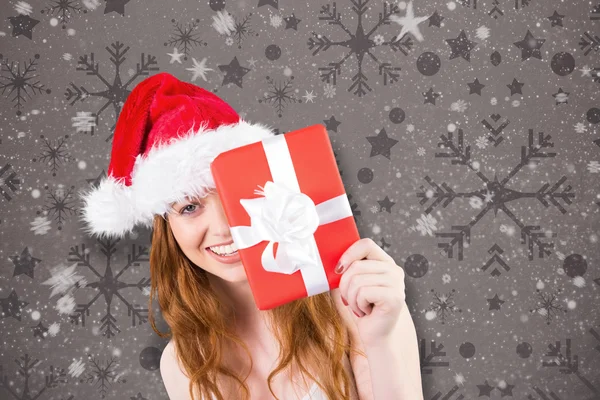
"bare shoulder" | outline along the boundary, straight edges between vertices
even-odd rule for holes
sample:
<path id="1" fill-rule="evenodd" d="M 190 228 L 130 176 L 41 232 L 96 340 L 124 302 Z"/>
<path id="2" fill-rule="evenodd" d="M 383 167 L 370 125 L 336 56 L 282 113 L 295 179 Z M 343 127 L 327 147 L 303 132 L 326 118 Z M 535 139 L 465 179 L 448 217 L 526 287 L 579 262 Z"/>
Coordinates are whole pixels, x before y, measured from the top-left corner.
<path id="1" fill-rule="evenodd" d="M 160 361 L 160 370 L 164 385 L 168 395 L 171 400 L 177 399 L 186 400 L 191 400 L 189 393 L 189 380 L 182 370 L 178 362 L 176 348 L 172 339 L 170 340 L 162 353 Z"/>

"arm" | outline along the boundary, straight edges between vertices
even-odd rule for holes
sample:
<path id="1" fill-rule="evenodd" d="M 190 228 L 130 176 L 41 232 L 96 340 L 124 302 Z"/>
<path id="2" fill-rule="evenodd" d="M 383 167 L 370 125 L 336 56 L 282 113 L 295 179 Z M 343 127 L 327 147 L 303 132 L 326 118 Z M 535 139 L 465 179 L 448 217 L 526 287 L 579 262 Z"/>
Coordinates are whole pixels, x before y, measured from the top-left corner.
<path id="1" fill-rule="evenodd" d="M 171 339 L 163 351 L 160 361 L 160 370 L 164 385 L 166 389 L 169 399 L 186 400 L 191 400 L 189 394 L 189 380 L 180 368 L 177 360 L 174 343 Z"/>
<path id="2" fill-rule="evenodd" d="M 422 400 L 423 398 L 418 342 L 415 328 L 408 307 L 404 304 L 395 329 L 390 341 L 372 344 L 365 347 L 364 351 L 367 356 L 372 382 L 372 397 L 365 397 L 369 399 L 380 400 L 386 399 L 411 400 Z"/>

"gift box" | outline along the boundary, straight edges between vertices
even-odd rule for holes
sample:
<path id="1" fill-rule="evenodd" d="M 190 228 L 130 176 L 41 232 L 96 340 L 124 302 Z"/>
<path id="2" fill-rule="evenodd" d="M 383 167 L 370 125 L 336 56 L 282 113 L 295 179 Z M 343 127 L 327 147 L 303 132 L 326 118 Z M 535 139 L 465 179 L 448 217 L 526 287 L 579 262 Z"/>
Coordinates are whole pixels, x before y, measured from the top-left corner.
<path id="1" fill-rule="evenodd" d="M 317 124 L 305 128 L 272 137 L 219 154 L 211 164 L 211 170 L 230 228 L 233 240 L 237 246 L 258 310 L 268 310 L 297 299 L 325 292 L 339 287 L 341 275 L 334 272 L 335 266 L 346 249 L 360 238 L 339 172 L 327 131 L 323 125 Z"/>

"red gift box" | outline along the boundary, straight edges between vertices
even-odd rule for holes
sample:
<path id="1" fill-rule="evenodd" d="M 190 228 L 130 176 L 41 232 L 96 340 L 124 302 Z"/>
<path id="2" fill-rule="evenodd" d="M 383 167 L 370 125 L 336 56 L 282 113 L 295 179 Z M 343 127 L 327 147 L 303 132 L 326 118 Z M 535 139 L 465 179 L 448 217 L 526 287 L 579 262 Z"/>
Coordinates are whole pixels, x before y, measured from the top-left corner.
<path id="1" fill-rule="evenodd" d="M 211 164 L 211 170 L 230 228 L 234 242 L 237 246 L 258 310 L 268 310 L 297 299 L 325 292 L 339 287 L 340 275 L 334 272 L 335 265 L 346 249 L 360 238 L 337 166 L 327 131 L 323 125 L 317 124 L 305 128 L 272 137 L 219 154 Z"/>

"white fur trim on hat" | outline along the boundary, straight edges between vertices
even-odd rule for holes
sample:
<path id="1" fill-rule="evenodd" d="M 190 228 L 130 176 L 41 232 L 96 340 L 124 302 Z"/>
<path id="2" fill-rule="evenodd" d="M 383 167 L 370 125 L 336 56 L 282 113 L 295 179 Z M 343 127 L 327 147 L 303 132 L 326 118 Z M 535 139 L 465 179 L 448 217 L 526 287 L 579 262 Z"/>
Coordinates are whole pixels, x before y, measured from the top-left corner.
<path id="1" fill-rule="evenodd" d="M 127 186 L 121 181 L 111 176 L 105 177 L 97 187 L 88 191 L 84 190 L 80 195 L 85 204 L 82 210 L 81 220 L 88 226 L 84 229 L 88 235 L 122 237 L 133 229 L 135 225 L 140 224 L 150 228 L 155 215 L 163 215 L 170 209 L 170 203 L 184 201 L 186 196 L 203 197 L 215 188 L 214 180 L 209 166 L 216 156 L 223 152 L 259 141 L 275 135 L 269 127 L 260 123 L 250 123 L 241 119 L 237 124 L 222 125 L 212 130 L 205 130 L 203 125 L 198 130 L 191 129 L 178 139 L 156 145 L 148 152 L 147 156 L 137 155 L 131 176 L 131 185 Z"/>

